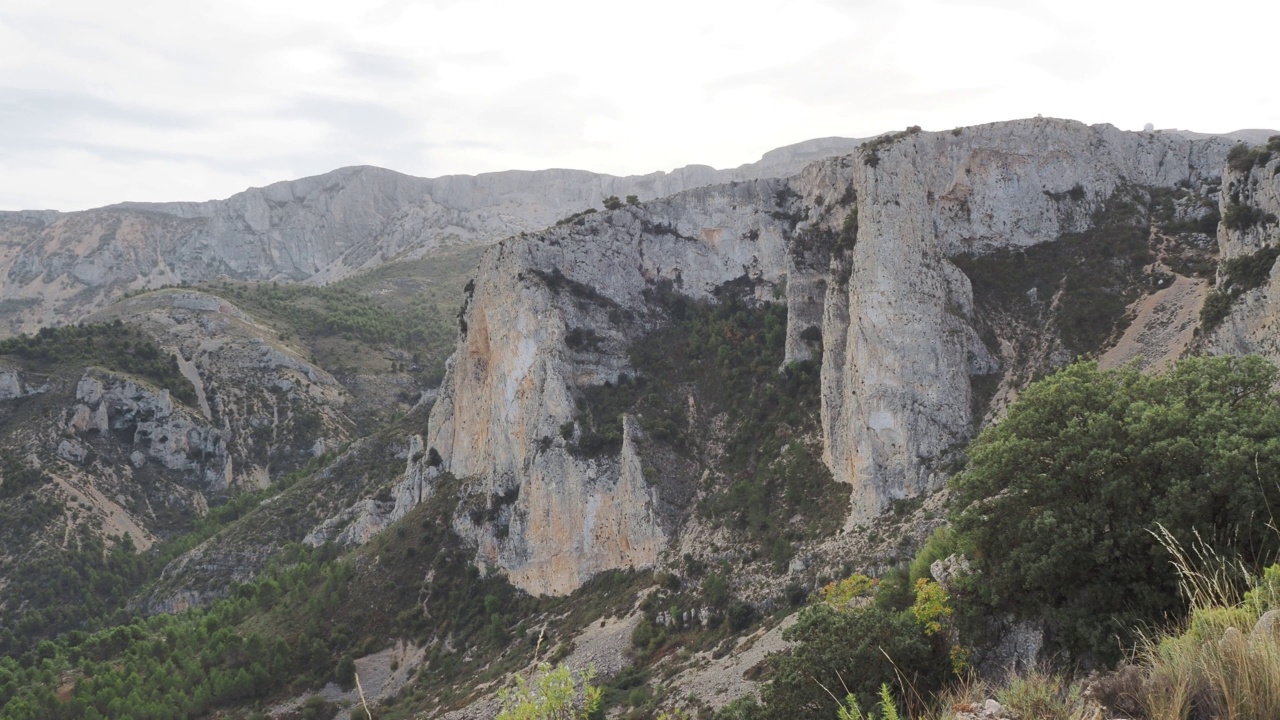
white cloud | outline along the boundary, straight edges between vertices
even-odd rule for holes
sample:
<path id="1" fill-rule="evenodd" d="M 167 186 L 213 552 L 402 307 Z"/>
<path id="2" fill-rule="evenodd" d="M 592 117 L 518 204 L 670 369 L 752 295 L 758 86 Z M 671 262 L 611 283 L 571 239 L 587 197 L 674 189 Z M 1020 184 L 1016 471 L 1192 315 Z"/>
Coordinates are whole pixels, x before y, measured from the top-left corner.
<path id="1" fill-rule="evenodd" d="M 569 0 L 528 3 L 509 0 L 341 2 L 324 0 L 227 0 L 182 4 L 144 0 L 8 0 L 0 10 L 0 208 L 45 207 L 75 209 L 124 200 L 204 199 L 229 195 L 245 187 L 367 162 L 422 176 L 563 166 L 617 173 L 647 172 L 692 163 L 737 166 L 774 147 L 821 135 L 863 136 L 916 124 L 932 130 L 1044 113 L 1136 129 L 1145 123 L 1217 131 L 1248 127 L 1280 127 L 1280 99 L 1270 90 L 1271 51 L 1261 28 L 1280 26 L 1280 10 L 1270 2 L 1226 2 L 1208 6 L 1145 2 L 1012 0 L 755 0 L 655 0 L 641 4 L 606 4 Z"/>

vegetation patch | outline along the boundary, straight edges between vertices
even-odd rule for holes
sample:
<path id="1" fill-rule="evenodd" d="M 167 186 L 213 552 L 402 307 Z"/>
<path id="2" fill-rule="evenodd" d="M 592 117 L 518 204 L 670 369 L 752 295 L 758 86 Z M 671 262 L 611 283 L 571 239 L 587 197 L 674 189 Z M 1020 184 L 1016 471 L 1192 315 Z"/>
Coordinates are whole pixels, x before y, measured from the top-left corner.
<path id="1" fill-rule="evenodd" d="M 122 616 L 95 629 L 73 631 L 39 645 L 25 644 L 26 652 L 0 658 L 0 719 L 47 720 L 118 717 L 166 720 L 263 705 L 333 681 L 350 688 L 355 658 L 380 650 L 393 638 L 410 639 L 428 648 L 428 660 L 407 690 L 384 706 L 378 717 L 408 718 L 430 709 L 449 709 L 473 700 L 468 688 L 506 676 L 532 659 L 541 627 L 544 658 L 588 622 L 629 608 L 640 585 L 649 583 L 634 573 L 603 573 L 570 598 L 532 599 L 497 575 L 482 577 L 471 563 L 471 552 L 450 528 L 461 483 L 446 475 L 438 479 L 438 492 L 371 543 L 344 556 L 332 547 L 288 546 L 253 582 L 233 587 L 229 596 L 202 609 L 148 618 Z"/>
<path id="2" fill-rule="evenodd" d="M 300 341 L 310 352 L 315 362 L 340 378 L 357 374 L 407 373 L 421 386 L 436 386 L 443 377 L 445 361 L 452 352 L 458 328 L 453 315 L 474 267 L 486 246 L 439 250 L 420 260 L 395 261 L 325 286 L 267 283 L 213 282 L 200 285 L 199 289 L 224 297 L 277 331 L 283 341 Z"/>
<path id="3" fill-rule="evenodd" d="M 1198 538 L 1243 567 L 1259 567 L 1280 551 L 1280 538 L 1270 525 L 1266 508 L 1280 507 L 1280 487 L 1269 480 L 1280 472 L 1280 397 L 1273 389 L 1277 369 L 1258 357 L 1186 359 L 1162 376 L 1149 376 L 1132 369 L 1102 372 L 1091 363 L 1079 363 L 1028 387 L 1000 424 L 986 429 L 970 447 L 968 468 L 953 479 L 955 545 L 976 562 L 969 601 L 987 617 L 1008 614 L 1047 621 L 1051 646 L 1075 659 L 1114 662 L 1134 642 L 1137 628 L 1186 611 L 1178 593 L 1178 579 L 1155 533 L 1161 526 L 1187 548 Z"/>
<path id="4" fill-rule="evenodd" d="M 565 291 L 575 299 L 608 307 L 618 307 L 616 301 L 601 293 L 591 286 L 565 276 L 559 268 L 553 268 L 550 272 L 539 269 L 530 270 L 531 274 L 539 279 L 553 294 L 558 295 Z"/>
<path id="5" fill-rule="evenodd" d="M 1277 369 L 1258 357 L 1186 359 L 1160 377 L 1128 369 L 1101 373 L 1092 363 L 1078 363 L 1027 388 L 1003 420 L 972 443 L 970 466 L 952 481 L 952 526 L 937 530 L 908 566 L 891 567 L 878 578 L 853 575 L 819 589 L 786 635 L 795 645 L 767 658 L 759 701 L 749 695 L 718 712 L 717 720 L 859 717 L 851 708 L 879 706 L 907 717 L 948 718 L 996 698 L 1012 716 L 1066 720 L 1103 715 L 1085 697 L 1112 716 L 1153 718 L 1273 717 L 1280 709 L 1277 674 L 1280 640 L 1265 614 L 1280 607 L 1280 567 L 1271 564 L 1280 545 L 1267 509 L 1280 502 L 1273 447 L 1280 443 L 1280 397 L 1273 388 Z M 993 619 L 1010 616 L 1045 623 L 1051 666 L 1022 667 L 990 685 L 967 671 L 993 648 Z M 960 555 L 968 558 L 944 582 L 929 578 L 931 564 Z M 1071 678 L 1082 667 L 1111 666 L 1122 658 L 1133 664 L 1115 673 Z"/>
<path id="6" fill-rule="evenodd" d="M 78 371 L 87 366 L 96 366 L 141 378 L 169 391 L 172 397 L 190 406 L 197 404 L 194 388 L 180 372 L 176 355 L 167 354 L 145 333 L 135 326 L 116 320 L 112 322 L 43 328 L 35 335 L 21 335 L 0 341 L 0 357 L 8 357 L 12 362 L 25 370 L 43 374 L 69 368 Z"/>
<path id="7" fill-rule="evenodd" d="M 1239 202 L 1233 202 L 1228 205 L 1226 213 L 1222 216 L 1222 224 L 1229 229 L 1237 231 L 1243 231 L 1261 224 L 1276 224 L 1277 216 L 1273 213 L 1265 212 L 1259 208 L 1249 206 Z"/>
<path id="8" fill-rule="evenodd" d="M 987 254 L 958 256 L 952 259 L 972 281 L 976 301 L 981 308 L 1020 315 L 1034 326 L 1042 319 L 1052 322 L 1065 345 L 1078 355 L 1096 351 L 1127 326 L 1126 307 L 1152 285 L 1145 269 L 1155 258 L 1148 245 L 1147 211 L 1139 192 L 1116 192 L 1094 219 L 1093 226 L 1088 232 L 1065 234 L 1056 241 L 1017 249 L 1001 249 Z"/>
<path id="9" fill-rule="evenodd" d="M 910 126 L 905 131 L 883 134 L 863 143 L 860 147 L 863 153 L 863 160 L 866 165 L 873 168 L 877 167 L 880 161 L 879 151 L 887 149 L 899 141 L 922 131 L 920 126 Z"/>
<path id="10" fill-rule="evenodd" d="M 1236 172 L 1246 173 L 1256 166 L 1264 166 L 1271 158 L 1273 153 L 1280 153 L 1280 135 L 1270 137 L 1264 146 L 1252 147 L 1245 143 L 1239 143 L 1233 146 L 1228 154 L 1227 161 L 1228 167 Z"/>
<path id="11" fill-rule="evenodd" d="M 597 212 L 593 207 L 570 215 L 557 221 L 554 225 L 558 226 L 575 225 L 580 226 L 584 225 L 586 217 Z"/>
<path id="12" fill-rule="evenodd" d="M 314 459 L 309 465 L 282 478 L 263 490 L 244 494 L 212 507 L 205 515 L 188 524 L 184 534 L 158 543 L 146 552 L 138 552 L 129 535 L 105 538 L 95 523 L 74 524 L 64 534 L 59 530 L 60 547 L 34 541 L 56 520 L 65 518 L 64 507 L 38 492 L 53 482 L 44 471 L 30 468 L 6 456 L 0 460 L 0 527 L 5 547 L 29 549 L 6 568 L 8 583 L 4 588 L 4 604 L 0 606 L 0 655 L 17 655 L 41 642 L 74 629 L 92 629 L 130 622 L 126 604 L 169 563 L 254 510 L 265 501 L 280 494 L 325 464 L 329 458 Z"/>
<path id="13" fill-rule="evenodd" d="M 622 415 L 634 416 L 646 434 L 700 464 L 708 463 L 711 443 L 721 447 L 713 464 L 724 476 L 708 493 L 699 510 L 715 523 L 736 529 L 759 544 L 759 552 L 785 567 L 792 541 L 834 532 L 848 509 L 847 491 L 832 479 L 817 451 L 820 358 L 781 368 L 786 333 L 786 307 L 780 304 L 748 302 L 749 292 L 724 291 L 718 302 L 696 301 L 675 291 L 670 282 L 660 282 L 648 291 L 648 301 L 670 320 L 632 346 L 630 360 L 635 372 L 603 385 L 584 388 L 579 397 L 576 440 L 569 448 L 583 457 L 618 453 L 622 443 Z M 717 433 L 710 430 L 717 418 L 725 422 Z M 699 420 L 690 422 L 690 398 Z"/>

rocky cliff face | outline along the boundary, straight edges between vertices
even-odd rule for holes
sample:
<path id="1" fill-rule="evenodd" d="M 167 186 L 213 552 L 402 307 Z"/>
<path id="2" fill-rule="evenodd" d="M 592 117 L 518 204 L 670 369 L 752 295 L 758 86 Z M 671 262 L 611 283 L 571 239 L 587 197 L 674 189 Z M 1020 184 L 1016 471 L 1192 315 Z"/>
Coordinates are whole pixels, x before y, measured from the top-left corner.
<path id="1" fill-rule="evenodd" d="M 939 133 L 906 132 L 868 143 L 855 155 L 814 163 L 790 180 L 732 184 L 693 191 L 502 242 L 488 252 L 461 316 L 462 333 L 425 438 L 455 476 L 471 479 L 471 511 L 455 518 L 458 531 L 478 544 L 478 559 L 534 593 L 567 593 L 600 569 L 657 564 L 688 521 L 688 510 L 671 501 L 682 485 L 696 482 L 645 460 L 649 441 L 628 421 L 617 457 L 583 459 L 570 451 L 577 400 L 585 388 L 618 381 L 629 369 L 626 348 L 664 319 L 648 300 L 663 280 L 692 298 L 708 298 L 729 281 L 746 281 L 760 302 L 781 294 L 788 305 L 787 360 L 803 360 L 821 335 L 823 461 L 852 491 L 851 525 L 874 518 L 893 501 L 940 487 L 950 462 L 988 411 L 978 386 L 1014 391 L 1032 372 L 1106 347 L 1124 326 L 1123 307 L 1165 283 L 1147 259 L 1155 221 L 1150 209 L 1156 189 L 1188 188 L 1211 193 L 1231 143 L 1037 118 Z M 1018 296 L 1036 321 L 1014 327 L 985 301 L 1008 283 L 1028 285 Z M 1132 287 L 1097 287 L 1083 296 L 1078 286 L 1098 247 L 1117 258 L 1100 262 Z M 1106 250 L 1114 236 L 1141 248 Z M 1099 309 L 1068 307 L 1085 296 Z M 582 330 L 591 330 L 589 348 L 581 347 Z M 1045 252 L 1067 254 L 1045 263 Z M 1051 274 L 1056 261 L 1067 275 Z"/>
<path id="2" fill-rule="evenodd" d="M 397 257 L 415 257 L 443 244 L 491 242 L 520 232 L 543 228 L 570 214 L 598 205 L 603 197 L 635 195 L 648 199 L 720 182 L 794 173 L 809 159 L 851 150 L 859 141 L 829 137 L 771 151 L 760 162 L 725 171 L 699 165 L 641 176 L 617 177 L 573 170 L 519 171 L 425 179 L 370 167 L 343 168 L 323 175 L 251 189 L 223 200 L 194 203 L 129 203 L 83 212 L 26 211 L 0 214 L 0 333 L 32 332 L 42 326 L 74 322 L 130 290 L 204 281 L 225 275 L 236 279 L 329 282 Z"/>
<path id="3" fill-rule="evenodd" d="M 1223 300 L 1230 300 L 1230 309 L 1206 344 L 1211 352 L 1227 354 L 1258 353 L 1274 362 L 1280 361 L 1280 337 L 1276 332 L 1276 320 L 1280 315 L 1280 287 L 1274 269 L 1280 237 L 1280 152 L 1255 151 L 1230 162 L 1223 178 L 1223 191 L 1220 198 L 1220 210 L 1223 220 L 1218 236 L 1223 262 L 1217 277 L 1217 292 Z"/>
<path id="4" fill-rule="evenodd" d="M 940 467 L 973 432 L 971 377 L 992 375 L 1000 370 L 1000 347 L 986 347 L 976 331 L 971 280 L 951 261 L 957 256 L 1034 246 L 1088 230 L 1120 186 L 1170 187 L 1180 183 L 1199 185 L 1220 174 L 1229 144 L 1221 140 L 1194 141 L 1167 135 L 1124 133 L 1108 126 L 1088 127 L 1072 122 L 1039 119 L 966 128 L 958 133 L 913 133 L 851 162 L 836 182 L 850 182 L 857 195 L 857 242 L 850 255 L 848 284 L 830 284 L 824 325 L 823 408 L 827 460 L 835 476 L 854 486 L 853 521 L 865 520 L 882 511 L 889 501 L 939 487 L 945 476 Z M 839 190 L 821 186 L 833 173 L 818 166 L 794 180 L 803 195 Z"/>
<path id="5" fill-rule="evenodd" d="M 678 526 L 677 519 L 663 512 L 663 498 L 644 474 L 639 454 L 645 441 L 636 424 L 625 420 L 621 454 L 613 459 L 581 458 L 572 454 L 561 426 L 575 419 L 575 393 L 581 387 L 617 381 L 628 370 L 626 348 L 658 319 L 646 310 L 646 292 L 665 279 L 692 297 L 708 297 L 719 286 L 744 276 L 761 283 L 760 293 L 770 293 L 789 268 L 785 236 L 789 228 L 776 199 L 786 186 L 782 181 L 756 181 L 689 192 L 659 201 L 602 214 L 598 219 L 500 243 L 485 257 L 461 319 L 465 329 L 430 420 L 425 444 L 439 452 L 447 469 L 458 477 L 475 478 L 470 502 L 477 514 L 460 513 L 455 528 L 478 545 L 480 563 L 507 572 L 518 585 L 537 593 L 566 593 L 601 569 L 653 565 Z M 590 349 L 574 349 L 566 342 L 571 332 L 589 329 L 598 336 Z"/>
<path id="6" fill-rule="evenodd" d="M 170 290 L 126 300 L 90 318 L 94 321 L 124 320 L 148 330 L 167 351 L 175 353 L 181 374 L 192 384 L 199 421 L 216 431 L 229 449 L 223 489 L 232 484 L 244 488 L 261 488 L 273 478 L 348 440 L 352 427 L 342 412 L 347 399 L 345 390 L 329 373 L 306 360 L 279 339 L 273 331 L 259 324 L 222 298 L 196 291 Z"/>

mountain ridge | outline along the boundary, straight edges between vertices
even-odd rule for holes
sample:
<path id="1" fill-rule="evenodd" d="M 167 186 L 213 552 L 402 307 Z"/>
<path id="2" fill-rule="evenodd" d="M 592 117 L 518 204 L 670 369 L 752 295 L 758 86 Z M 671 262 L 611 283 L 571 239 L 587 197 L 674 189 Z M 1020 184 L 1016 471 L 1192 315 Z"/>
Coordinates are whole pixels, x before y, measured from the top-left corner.
<path id="1" fill-rule="evenodd" d="M 328 283 L 394 259 L 413 259 L 442 246 L 494 242 L 502 237 L 543 228 L 568 215 L 595 207 L 607 196 L 649 199 L 696 187 L 766 174 L 794 171 L 813 156 L 855 148 L 859 140 L 823 139 L 772 150 L 760 162 L 725 170 L 696 166 L 623 178 L 578 170 L 508 171 L 421 179 L 374 166 L 352 166 L 313 176 L 248 189 L 223 200 L 160 203 L 126 202 L 78 212 L 24 211 L 0 213 L 0 293 L 7 301 L 0 309 L 0 334 L 32 332 L 44 326 L 74 322 L 129 291 L 216 279 L 224 275 L 232 279 Z"/>

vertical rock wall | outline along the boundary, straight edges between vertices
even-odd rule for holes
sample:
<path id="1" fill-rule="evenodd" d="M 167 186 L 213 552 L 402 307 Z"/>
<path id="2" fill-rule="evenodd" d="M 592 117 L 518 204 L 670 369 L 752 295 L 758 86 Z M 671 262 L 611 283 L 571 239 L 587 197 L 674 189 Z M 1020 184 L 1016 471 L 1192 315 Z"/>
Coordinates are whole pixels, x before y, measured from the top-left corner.
<path id="1" fill-rule="evenodd" d="M 895 500 L 939 487 L 947 464 L 974 432 L 971 377 L 999 372 L 1000 364 L 977 334 L 972 283 L 949 258 L 1044 243 L 1087 229 L 1116 188 L 1202 182 L 1219 175 L 1230 143 L 1038 118 L 937 133 L 905 133 L 870 144 L 856 155 L 817 162 L 786 182 L 761 181 L 696 190 L 501 243 L 487 254 L 461 318 L 464 328 L 426 437 L 455 475 L 471 479 L 471 503 L 501 517 L 503 531 L 459 517 L 455 525 L 478 545 L 481 562 L 507 573 L 521 586 L 539 593 L 567 593 L 599 569 L 653 564 L 683 520 L 653 513 L 656 489 L 627 455 L 635 428 L 630 423 L 622 458 L 574 457 L 560 430 L 575 415 L 574 389 L 615 380 L 627 367 L 626 348 L 655 322 L 643 291 L 664 278 L 690 297 L 706 297 L 718 286 L 746 275 L 765 299 L 785 280 L 789 313 L 785 361 L 808 360 L 821 346 L 824 459 L 836 478 L 852 486 L 851 525 L 872 518 Z M 571 348 L 564 339 L 575 328 L 590 328 L 601 341 L 589 351 Z"/>

